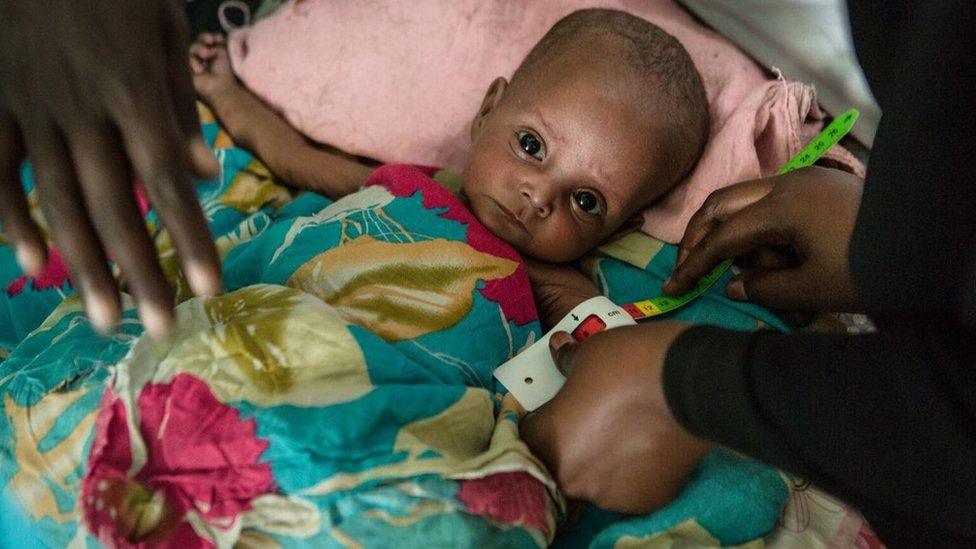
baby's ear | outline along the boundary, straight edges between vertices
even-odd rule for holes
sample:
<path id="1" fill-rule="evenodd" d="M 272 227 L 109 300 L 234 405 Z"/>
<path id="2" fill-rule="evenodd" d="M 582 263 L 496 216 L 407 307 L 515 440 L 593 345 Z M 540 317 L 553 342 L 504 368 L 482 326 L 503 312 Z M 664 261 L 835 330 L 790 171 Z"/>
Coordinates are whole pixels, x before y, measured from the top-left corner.
<path id="1" fill-rule="evenodd" d="M 508 81 L 503 77 L 497 77 L 491 84 L 488 89 L 481 105 L 471 125 L 471 137 L 473 141 L 484 125 L 488 115 L 490 114 L 500 101 L 508 85 Z"/>

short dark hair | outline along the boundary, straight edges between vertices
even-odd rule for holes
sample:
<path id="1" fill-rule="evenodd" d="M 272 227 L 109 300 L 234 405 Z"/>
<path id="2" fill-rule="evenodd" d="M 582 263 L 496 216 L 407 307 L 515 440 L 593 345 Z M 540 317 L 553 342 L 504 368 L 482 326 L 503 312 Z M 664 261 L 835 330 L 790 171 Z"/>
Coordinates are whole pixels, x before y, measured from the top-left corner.
<path id="1" fill-rule="evenodd" d="M 610 37 L 620 39 L 627 46 L 620 51 L 621 57 L 637 76 L 653 83 L 647 90 L 647 101 L 667 101 L 672 138 L 674 183 L 688 175 L 703 152 L 709 133 L 709 109 L 706 93 L 700 76 L 689 54 L 677 39 L 650 22 L 622 11 L 606 9 L 587 9 L 574 12 L 558 21 L 531 50 L 512 77 L 513 84 L 523 74 L 538 68 L 560 47 L 584 37 Z"/>

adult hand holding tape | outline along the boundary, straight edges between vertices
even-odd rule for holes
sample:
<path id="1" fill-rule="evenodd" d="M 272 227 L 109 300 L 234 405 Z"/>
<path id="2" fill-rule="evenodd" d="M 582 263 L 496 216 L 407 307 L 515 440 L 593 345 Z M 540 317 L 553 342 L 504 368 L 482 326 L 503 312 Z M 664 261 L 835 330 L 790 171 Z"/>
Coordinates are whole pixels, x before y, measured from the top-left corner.
<path id="1" fill-rule="evenodd" d="M 556 474 L 567 497 L 598 501 L 604 508 L 636 513 L 646 512 L 660 507 L 672 500 L 688 475 L 712 445 L 691 435 L 680 426 L 668 410 L 660 380 L 664 358 L 672 342 L 689 325 L 673 322 L 656 322 L 620 327 L 599 332 L 580 343 L 566 332 L 555 332 L 550 340 L 551 356 L 568 379 L 553 399 L 521 420 L 520 433 L 532 449 Z"/>
<path id="2" fill-rule="evenodd" d="M 663 290 L 672 295 L 684 293 L 702 277 L 727 258 L 754 254 L 755 258 L 750 268 L 735 276 L 726 287 L 727 295 L 732 299 L 752 301 L 771 308 L 794 311 L 862 311 L 863 306 L 857 296 L 847 261 L 848 246 L 853 230 L 863 190 L 861 179 L 842 171 L 813 167 L 771 178 L 745 182 L 722 189 L 712 194 L 690 221 L 679 247 L 677 266 Z"/>

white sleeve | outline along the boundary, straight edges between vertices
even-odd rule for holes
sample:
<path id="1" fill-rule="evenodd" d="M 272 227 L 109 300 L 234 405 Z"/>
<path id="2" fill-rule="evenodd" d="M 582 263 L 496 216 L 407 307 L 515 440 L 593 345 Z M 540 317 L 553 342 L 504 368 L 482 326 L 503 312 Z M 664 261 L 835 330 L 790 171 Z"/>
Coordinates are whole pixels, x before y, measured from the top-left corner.
<path id="1" fill-rule="evenodd" d="M 732 41 L 761 64 L 780 69 L 786 78 L 816 85 L 819 103 L 833 116 L 854 106 L 862 114 L 852 133 L 861 143 L 871 147 L 880 117 L 880 109 L 871 93 L 854 51 L 846 2 L 842 0 L 677 0 L 687 9 L 716 31 Z"/>

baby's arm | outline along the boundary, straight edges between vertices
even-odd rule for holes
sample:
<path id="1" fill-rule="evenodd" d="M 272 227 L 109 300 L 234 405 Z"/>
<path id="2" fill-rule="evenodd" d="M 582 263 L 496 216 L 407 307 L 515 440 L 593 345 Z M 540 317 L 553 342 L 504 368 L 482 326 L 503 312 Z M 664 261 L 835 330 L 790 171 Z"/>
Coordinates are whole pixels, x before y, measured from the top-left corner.
<path id="1" fill-rule="evenodd" d="M 256 154 L 276 176 L 293 185 L 317 191 L 334 200 L 358 190 L 374 169 L 337 150 L 330 150 L 309 141 L 262 101 L 243 86 L 233 74 L 223 36 L 203 34 L 190 50 L 190 62 L 196 90 L 203 100 L 209 104 L 225 129 L 238 145 Z"/>
<path id="2" fill-rule="evenodd" d="M 595 284 L 588 278 L 573 267 L 540 262 L 534 260 L 526 259 L 525 263 L 530 279 L 541 322 L 545 330 L 552 328 L 575 307 L 588 299 L 601 295 Z"/>

